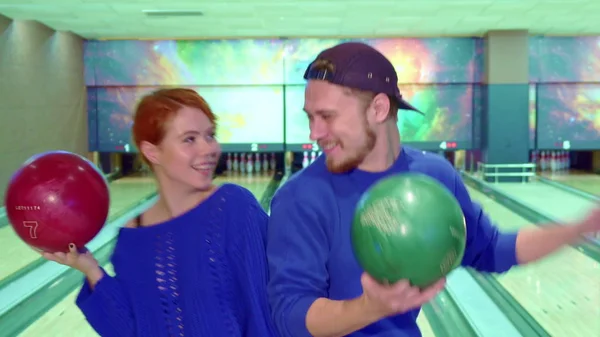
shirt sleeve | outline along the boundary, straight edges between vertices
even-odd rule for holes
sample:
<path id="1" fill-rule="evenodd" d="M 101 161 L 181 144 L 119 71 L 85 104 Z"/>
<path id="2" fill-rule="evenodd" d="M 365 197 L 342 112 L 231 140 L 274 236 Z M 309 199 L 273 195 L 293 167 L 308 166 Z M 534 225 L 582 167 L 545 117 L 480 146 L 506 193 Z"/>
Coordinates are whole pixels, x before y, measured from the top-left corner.
<path id="1" fill-rule="evenodd" d="M 255 200 L 243 217 L 245 221 L 241 221 L 238 225 L 232 241 L 236 244 L 231 247 L 232 255 L 232 261 L 236 271 L 236 278 L 243 293 L 241 303 L 245 306 L 241 309 L 243 320 L 241 324 L 243 328 L 243 335 L 248 337 L 261 336 L 267 337 L 278 336 L 272 318 L 266 290 L 268 279 L 268 268 L 266 256 L 266 236 L 268 216 Z"/>
<path id="2" fill-rule="evenodd" d="M 454 193 L 463 210 L 465 218 L 467 230 L 467 240 L 465 254 L 462 263 L 463 266 L 468 266 L 482 272 L 491 272 L 500 273 L 508 271 L 509 269 L 518 264 L 516 254 L 516 240 L 518 232 L 501 232 L 497 227 L 493 225 L 488 215 L 484 213 L 480 205 L 472 201 L 462 179 L 455 173 L 454 184 Z"/>
<path id="3" fill-rule="evenodd" d="M 295 190 L 290 182 L 280 189 L 272 201 L 268 233 L 267 253 L 270 269 L 270 279 L 268 290 L 274 321 L 280 334 L 285 337 L 311 337 L 306 325 L 306 315 L 313 302 L 319 298 L 327 296 L 328 276 L 326 265 L 329 248 L 329 236 L 324 224 L 329 222 L 323 213 L 319 211 L 319 207 L 314 206 L 316 202 L 310 193 L 301 193 Z"/>
<path id="4" fill-rule="evenodd" d="M 117 278 L 110 276 L 103 270 L 104 275 L 96 284 L 93 290 L 86 279 L 76 299 L 76 304 L 82 312 L 93 329 L 101 336 L 113 336 L 132 337 L 136 335 L 132 309 L 125 291 L 119 282 Z"/>

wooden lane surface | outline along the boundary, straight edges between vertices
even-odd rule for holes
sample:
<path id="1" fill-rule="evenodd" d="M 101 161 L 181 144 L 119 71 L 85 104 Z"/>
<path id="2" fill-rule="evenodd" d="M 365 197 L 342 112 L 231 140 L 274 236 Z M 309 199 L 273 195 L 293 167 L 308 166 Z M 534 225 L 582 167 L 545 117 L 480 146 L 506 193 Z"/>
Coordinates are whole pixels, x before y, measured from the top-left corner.
<path id="1" fill-rule="evenodd" d="M 596 174 L 583 173 L 579 172 L 574 172 L 567 174 L 562 173 L 548 174 L 544 174 L 543 176 L 554 181 L 588 193 L 593 195 L 600 196 L 600 175 Z"/>
<path id="2" fill-rule="evenodd" d="M 552 336 L 597 336 L 600 331 L 600 265 L 594 260 L 571 247 L 565 248 L 543 260 L 529 265 L 517 267 L 505 274 L 495 276 L 498 281 L 535 320 Z M 480 203 L 485 211 L 502 231 L 514 231 L 526 228 L 536 228 L 533 224 L 476 190 L 469 188 L 469 192 L 474 200 Z M 557 209 L 564 206 L 561 199 L 547 198 L 549 204 L 545 205 L 550 209 Z"/>

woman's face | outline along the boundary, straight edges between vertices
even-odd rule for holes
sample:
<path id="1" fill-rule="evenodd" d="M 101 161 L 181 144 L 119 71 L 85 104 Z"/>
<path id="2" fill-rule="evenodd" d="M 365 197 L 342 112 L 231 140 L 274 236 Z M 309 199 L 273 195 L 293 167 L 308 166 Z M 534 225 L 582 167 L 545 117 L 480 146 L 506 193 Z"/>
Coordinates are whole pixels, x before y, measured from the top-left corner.
<path id="1" fill-rule="evenodd" d="M 165 137 L 159 146 L 150 146 L 153 148 L 150 154 L 153 158 L 148 159 L 165 175 L 172 181 L 177 181 L 192 188 L 204 190 L 211 188 L 213 175 L 221 154 L 220 146 L 215 137 L 215 127 L 202 110 L 183 106 L 174 117 L 165 127 Z"/>

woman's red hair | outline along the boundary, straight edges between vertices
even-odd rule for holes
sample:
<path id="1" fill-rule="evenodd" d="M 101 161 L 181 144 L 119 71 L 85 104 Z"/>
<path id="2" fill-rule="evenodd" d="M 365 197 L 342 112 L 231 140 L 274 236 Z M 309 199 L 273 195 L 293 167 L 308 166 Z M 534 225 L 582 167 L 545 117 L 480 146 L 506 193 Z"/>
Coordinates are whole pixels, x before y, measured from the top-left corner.
<path id="1" fill-rule="evenodd" d="M 160 144 L 165 135 L 167 125 L 175 116 L 181 108 L 186 107 L 196 108 L 202 111 L 216 127 L 217 119 L 205 99 L 192 89 L 182 88 L 173 88 L 171 89 L 160 89 L 145 96 L 139 102 L 134 115 L 132 130 L 133 138 L 134 142 L 139 150 L 141 143 L 145 141 L 156 145 Z"/>

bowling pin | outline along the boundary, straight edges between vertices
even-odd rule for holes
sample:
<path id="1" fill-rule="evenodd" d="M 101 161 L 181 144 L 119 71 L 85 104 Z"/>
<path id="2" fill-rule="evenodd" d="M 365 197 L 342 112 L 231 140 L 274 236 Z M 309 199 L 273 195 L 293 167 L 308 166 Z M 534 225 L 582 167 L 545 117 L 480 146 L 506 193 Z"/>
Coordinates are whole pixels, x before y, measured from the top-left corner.
<path id="1" fill-rule="evenodd" d="M 269 171 L 269 162 L 267 154 L 264 154 L 263 158 L 262 167 L 264 171 Z"/>
<path id="2" fill-rule="evenodd" d="M 308 166 L 309 164 L 308 152 L 306 151 L 304 151 L 303 154 L 302 167 L 304 168 Z"/>
<path id="3" fill-rule="evenodd" d="M 562 170 L 562 151 L 556 151 L 556 171 L 559 172 Z"/>
<path id="4" fill-rule="evenodd" d="M 239 160 L 238 153 L 234 153 L 233 158 L 233 162 L 232 167 L 234 172 L 238 172 L 239 168 Z"/>
<path id="5" fill-rule="evenodd" d="M 547 167 L 547 158 L 546 151 L 542 151 L 540 157 L 540 167 L 542 171 L 546 171 Z"/>
<path id="6" fill-rule="evenodd" d="M 228 153 L 227 156 L 226 164 L 226 168 L 228 172 L 231 172 L 232 168 L 232 157 L 231 153 Z"/>
<path id="7" fill-rule="evenodd" d="M 556 170 L 560 172 L 563 168 L 563 151 L 557 151 L 556 158 Z"/>
<path id="8" fill-rule="evenodd" d="M 276 161 L 275 154 L 273 153 L 271 153 L 270 164 L 270 169 L 274 171 L 276 170 Z"/>
<path id="9" fill-rule="evenodd" d="M 261 160 L 260 155 L 261 154 L 257 153 L 255 155 L 254 167 L 254 171 L 257 172 L 257 173 L 261 171 Z"/>
<path id="10" fill-rule="evenodd" d="M 316 159 L 316 153 L 314 150 L 311 154 L 310 164 L 312 164 Z"/>
<path id="11" fill-rule="evenodd" d="M 252 173 L 254 170 L 254 162 L 251 154 L 248 154 L 246 166 L 246 170 L 248 173 Z"/>

